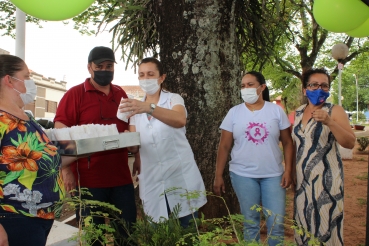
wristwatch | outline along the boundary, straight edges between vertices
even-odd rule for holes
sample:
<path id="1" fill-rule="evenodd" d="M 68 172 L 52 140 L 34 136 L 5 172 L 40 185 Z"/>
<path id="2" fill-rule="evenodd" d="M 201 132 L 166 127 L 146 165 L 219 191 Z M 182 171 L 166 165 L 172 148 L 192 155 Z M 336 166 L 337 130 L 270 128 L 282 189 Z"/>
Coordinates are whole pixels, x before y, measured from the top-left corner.
<path id="1" fill-rule="evenodd" d="M 157 106 L 153 103 L 151 103 L 150 106 L 150 110 L 148 114 L 152 115 L 153 112 L 156 107 Z"/>

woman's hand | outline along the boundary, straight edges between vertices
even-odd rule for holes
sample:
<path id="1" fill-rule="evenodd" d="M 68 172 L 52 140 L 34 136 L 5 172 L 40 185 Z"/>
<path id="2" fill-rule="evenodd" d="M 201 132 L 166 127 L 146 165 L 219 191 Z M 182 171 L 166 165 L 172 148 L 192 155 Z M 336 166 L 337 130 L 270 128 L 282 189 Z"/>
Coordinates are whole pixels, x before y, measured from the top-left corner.
<path id="1" fill-rule="evenodd" d="M 290 172 L 284 172 L 284 174 L 282 176 L 281 184 L 280 184 L 282 188 L 286 188 L 285 189 L 289 187 L 290 187 L 290 186 L 292 183 L 292 177 Z"/>
<path id="2" fill-rule="evenodd" d="M 318 122 L 322 122 L 324 125 L 328 125 L 331 121 L 332 120 L 330 116 L 329 116 L 327 111 L 320 109 L 316 109 L 311 113 L 314 120 Z"/>
<path id="3" fill-rule="evenodd" d="M 225 188 L 224 181 L 222 176 L 218 176 L 220 177 L 215 177 L 213 188 L 214 194 L 218 196 L 221 196 L 221 193 L 225 193 Z"/>
<path id="4" fill-rule="evenodd" d="M 121 113 L 125 113 L 128 112 L 132 113 L 128 116 L 130 117 L 136 114 L 146 113 L 150 112 L 150 103 L 146 102 L 144 102 L 134 99 L 122 99 L 118 108 Z"/>
<path id="5" fill-rule="evenodd" d="M 7 234 L 5 230 L 1 224 L 0 225 L 0 246 L 9 246 Z"/>

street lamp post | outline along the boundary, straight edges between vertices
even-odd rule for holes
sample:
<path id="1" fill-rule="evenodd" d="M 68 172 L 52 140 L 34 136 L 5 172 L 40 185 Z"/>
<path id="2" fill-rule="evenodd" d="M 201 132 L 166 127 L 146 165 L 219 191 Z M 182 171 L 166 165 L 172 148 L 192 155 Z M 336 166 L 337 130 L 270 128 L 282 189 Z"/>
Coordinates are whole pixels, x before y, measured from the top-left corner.
<path id="1" fill-rule="evenodd" d="M 25 60 L 25 39 L 26 17 L 25 13 L 20 10 L 21 9 L 16 8 L 16 40 L 15 55 L 19 57 L 24 60 Z"/>
<path id="2" fill-rule="evenodd" d="M 342 98 L 341 93 L 341 81 L 343 65 L 343 61 L 347 56 L 349 52 L 348 46 L 347 45 L 342 43 L 337 43 L 339 44 L 334 45 L 332 49 L 332 57 L 336 60 L 338 61 L 338 70 L 339 74 L 338 75 L 339 79 L 338 84 L 338 103 L 341 107 L 342 105 L 342 101 L 341 103 Z"/>
<path id="3" fill-rule="evenodd" d="M 357 114 L 356 112 L 357 120 L 356 120 L 358 123 L 358 117 L 359 113 L 358 106 L 358 79 L 356 74 L 354 74 L 356 85 L 356 108 Z"/>

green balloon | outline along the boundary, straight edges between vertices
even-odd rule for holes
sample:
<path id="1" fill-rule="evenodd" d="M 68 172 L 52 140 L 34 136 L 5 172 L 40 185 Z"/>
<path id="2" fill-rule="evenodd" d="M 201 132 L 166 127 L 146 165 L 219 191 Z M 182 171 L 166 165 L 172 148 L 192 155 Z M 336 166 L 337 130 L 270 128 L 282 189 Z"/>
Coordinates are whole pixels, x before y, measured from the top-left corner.
<path id="1" fill-rule="evenodd" d="M 369 35 L 369 19 L 367 19 L 364 23 L 357 28 L 345 33 L 353 37 L 359 37 L 357 38 L 368 37 Z"/>
<path id="2" fill-rule="evenodd" d="M 369 7 L 360 0 L 314 0 L 313 13 L 315 19 L 319 25 L 329 31 L 336 32 L 347 32 L 352 30 L 358 27 L 366 21 L 369 17 Z"/>
<path id="3" fill-rule="evenodd" d="M 79 14 L 88 8 L 95 0 L 10 0 L 15 6 L 27 14 L 43 20 L 59 21 L 71 18 Z"/>

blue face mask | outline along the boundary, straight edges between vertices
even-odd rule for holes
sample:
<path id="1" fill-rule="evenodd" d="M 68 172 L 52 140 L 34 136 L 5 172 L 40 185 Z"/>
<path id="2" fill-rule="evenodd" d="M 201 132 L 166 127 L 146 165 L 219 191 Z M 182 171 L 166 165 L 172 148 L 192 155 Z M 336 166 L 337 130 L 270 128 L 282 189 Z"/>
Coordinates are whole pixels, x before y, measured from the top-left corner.
<path id="1" fill-rule="evenodd" d="M 306 90 L 306 95 L 310 101 L 313 105 L 319 105 L 325 102 L 326 100 L 330 95 L 330 93 L 322 90 L 323 89 L 317 89 L 317 90 L 310 91 L 312 90 Z"/>

